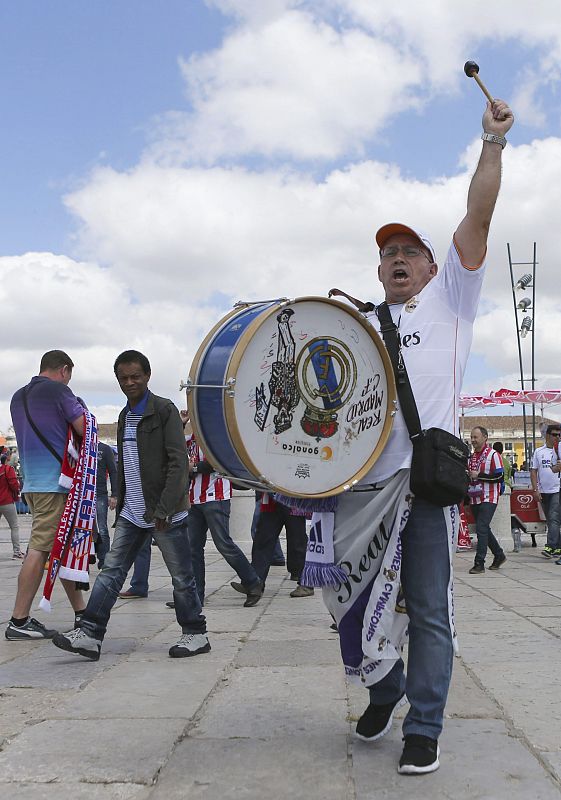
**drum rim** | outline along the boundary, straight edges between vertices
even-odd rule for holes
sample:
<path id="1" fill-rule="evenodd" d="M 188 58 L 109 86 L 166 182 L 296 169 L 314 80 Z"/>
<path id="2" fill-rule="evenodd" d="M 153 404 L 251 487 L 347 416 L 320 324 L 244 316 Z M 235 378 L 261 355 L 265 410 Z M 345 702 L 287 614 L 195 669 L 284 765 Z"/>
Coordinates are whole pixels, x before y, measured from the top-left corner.
<path id="1" fill-rule="evenodd" d="M 371 337 L 379 353 L 386 373 L 388 398 L 386 418 L 377 444 L 364 466 L 348 480 L 325 492 L 305 493 L 292 492 L 277 486 L 259 472 L 244 444 L 237 423 L 235 412 L 235 397 L 224 396 L 224 413 L 226 425 L 232 444 L 240 460 L 252 475 L 265 478 L 266 483 L 276 488 L 280 493 L 293 497 L 314 498 L 334 496 L 347 490 L 358 482 L 369 472 L 380 456 L 391 434 L 395 412 L 397 396 L 393 367 L 381 336 L 364 316 L 351 306 L 338 300 L 319 296 L 308 295 L 273 305 L 264 311 L 249 324 L 238 340 L 229 358 L 226 370 L 227 379 L 236 377 L 239 366 L 248 344 L 257 329 L 274 313 L 278 313 L 279 308 L 303 302 L 317 301 L 338 307 L 353 316 Z"/>
<path id="2" fill-rule="evenodd" d="M 189 380 L 193 383 L 197 383 L 197 378 L 202 360 L 206 354 L 213 339 L 226 324 L 230 321 L 232 317 L 240 313 L 243 309 L 235 307 L 218 321 L 205 337 L 197 350 L 192 362 L 189 374 Z M 198 389 L 194 388 L 186 393 L 187 405 L 195 439 L 199 446 L 207 457 L 210 452 L 208 445 L 203 435 L 197 411 L 197 400 Z M 211 453 L 212 457 L 212 464 L 216 471 L 222 473 L 226 472 L 224 466 L 217 461 L 214 453 Z M 225 373 L 228 371 L 230 360 L 229 358 Z"/>

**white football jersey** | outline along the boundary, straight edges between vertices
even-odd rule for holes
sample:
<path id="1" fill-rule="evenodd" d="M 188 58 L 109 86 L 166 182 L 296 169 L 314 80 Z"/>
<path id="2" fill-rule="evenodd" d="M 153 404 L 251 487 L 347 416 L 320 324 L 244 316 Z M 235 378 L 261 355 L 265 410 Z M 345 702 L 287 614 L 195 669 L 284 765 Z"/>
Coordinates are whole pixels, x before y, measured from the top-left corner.
<path id="1" fill-rule="evenodd" d="M 423 430 L 436 426 L 458 435 L 459 395 L 472 340 L 473 330 L 484 274 L 484 266 L 471 269 L 462 265 L 456 246 L 452 242 L 444 265 L 419 294 L 406 303 L 389 305 L 393 321 L 398 326 L 403 357 L 416 402 Z M 372 483 L 382 481 L 411 464 L 412 447 L 406 425 L 398 402 L 398 408 L 389 440 L 380 457 L 361 483 Z M 366 316 L 379 334 L 380 326 L 374 311 Z"/>

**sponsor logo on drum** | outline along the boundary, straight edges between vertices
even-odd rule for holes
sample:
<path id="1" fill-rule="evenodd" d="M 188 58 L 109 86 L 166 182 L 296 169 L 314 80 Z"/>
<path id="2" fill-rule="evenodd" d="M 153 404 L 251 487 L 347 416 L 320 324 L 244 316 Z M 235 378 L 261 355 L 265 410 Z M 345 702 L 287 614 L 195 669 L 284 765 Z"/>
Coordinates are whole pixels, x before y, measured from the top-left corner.
<path id="1" fill-rule="evenodd" d="M 307 464 L 298 464 L 298 465 L 295 471 L 295 477 L 302 478 L 306 479 L 310 478 L 310 466 Z"/>

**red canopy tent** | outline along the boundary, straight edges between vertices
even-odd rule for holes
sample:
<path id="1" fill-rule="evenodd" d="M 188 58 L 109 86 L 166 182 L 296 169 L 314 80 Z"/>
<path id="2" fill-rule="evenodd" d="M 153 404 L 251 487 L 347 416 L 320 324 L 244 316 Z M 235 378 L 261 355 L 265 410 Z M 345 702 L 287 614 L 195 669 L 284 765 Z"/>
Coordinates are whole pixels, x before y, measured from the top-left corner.
<path id="1" fill-rule="evenodd" d="M 500 405 L 512 405 L 515 403 L 540 405 L 561 404 L 561 390 L 511 390 L 502 388 L 485 396 L 481 395 L 461 395 L 459 403 L 461 409 L 479 408 Z"/>

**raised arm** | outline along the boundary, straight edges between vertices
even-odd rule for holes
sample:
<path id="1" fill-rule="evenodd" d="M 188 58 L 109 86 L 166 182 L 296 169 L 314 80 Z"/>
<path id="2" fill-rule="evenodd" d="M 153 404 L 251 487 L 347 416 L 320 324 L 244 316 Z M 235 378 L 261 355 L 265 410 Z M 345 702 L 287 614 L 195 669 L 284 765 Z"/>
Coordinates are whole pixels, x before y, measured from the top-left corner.
<path id="1" fill-rule="evenodd" d="M 455 239 L 465 266 L 475 268 L 481 265 L 485 255 L 489 229 L 501 181 L 502 144 L 491 141 L 483 141 L 482 150 L 478 165 L 470 184 L 467 201 L 467 213 L 456 231 Z M 484 133 L 490 134 L 503 138 L 510 129 L 514 120 L 512 112 L 506 102 L 496 99 L 492 104 L 488 102 L 482 121 Z"/>

